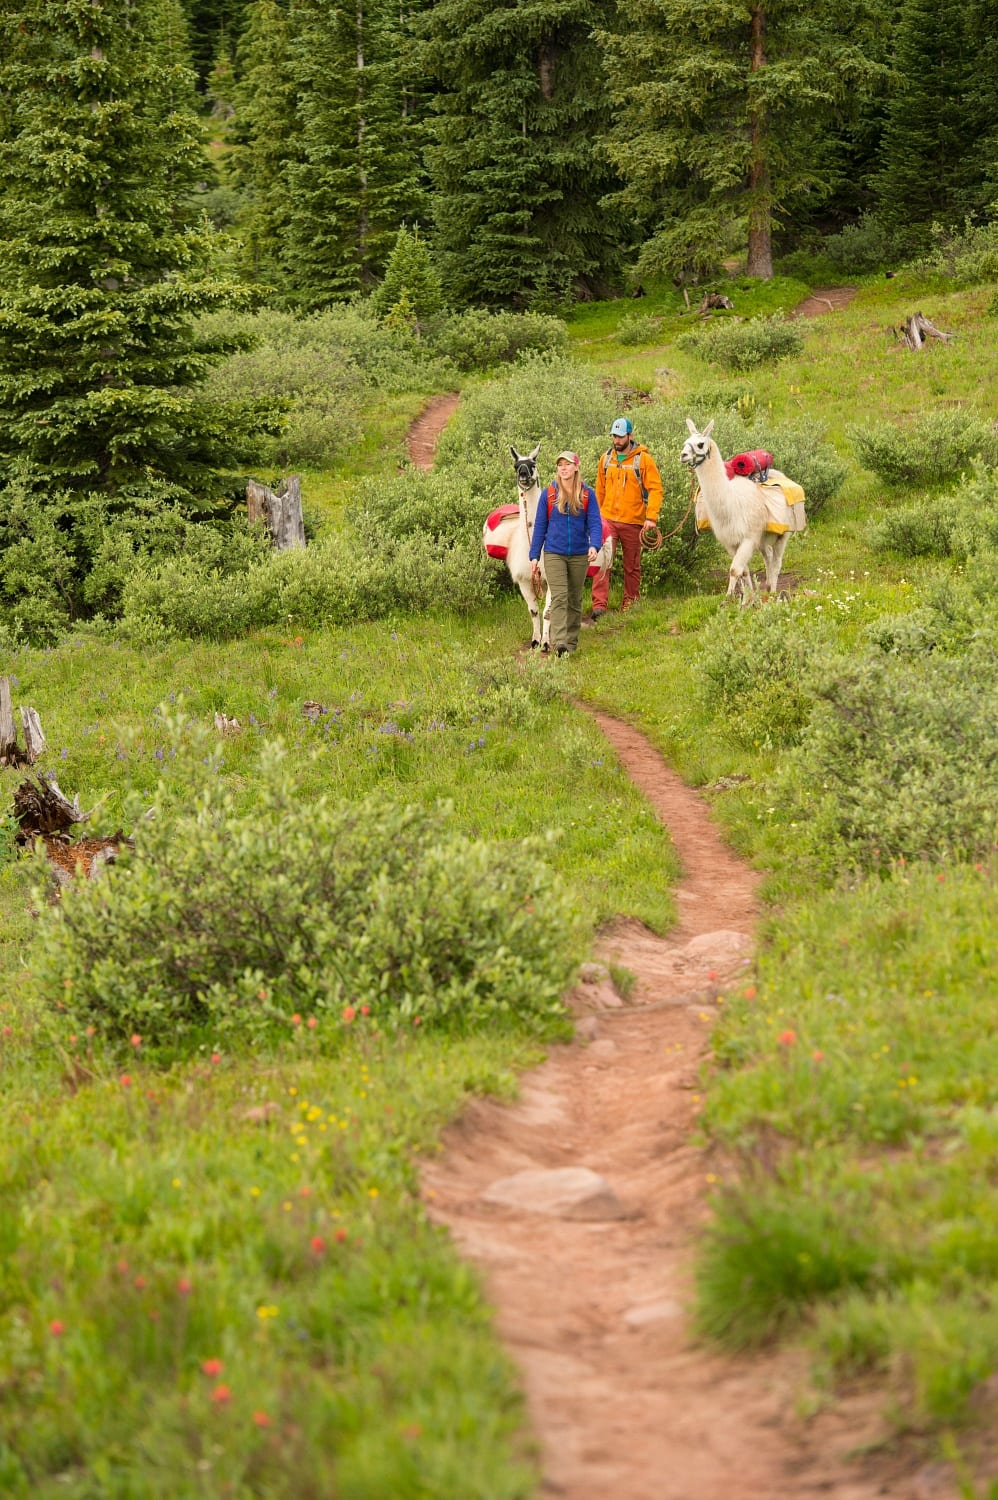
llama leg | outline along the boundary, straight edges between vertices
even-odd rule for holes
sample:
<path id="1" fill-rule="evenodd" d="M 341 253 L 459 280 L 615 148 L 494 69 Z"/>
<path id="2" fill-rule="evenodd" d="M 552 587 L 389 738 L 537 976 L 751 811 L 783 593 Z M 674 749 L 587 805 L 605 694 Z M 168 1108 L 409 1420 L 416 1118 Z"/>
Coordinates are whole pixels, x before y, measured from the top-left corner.
<path id="1" fill-rule="evenodd" d="M 773 537 L 769 553 L 767 557 L 767 585 L 772 594 L 779 594 L 779 578 L 782 566 L 783 557 L 789 533 L 785 533 L 781 535 Z"/>
<path id="2" fill-rule="evenodd" d="M 541 643 L 541 634 L 540 617 L 537 600 L 534 592 L 532 576 L 525 580 L 521 577 L 516 579 L 529 612 L 531 620 L 531 649 L 536 649 Z"/>
<path id="3" fill-rule="evenodd" d="M 754 586 L 749 567 L 750 562 L 756 547 L 755 539 L 749 536 L 740 543 L 733 554 L 729 572 L 729 582 L 728 595 L 733 594 L 740 585 L 743 602 L 745 604 L 754 593 Z"/>
<path id="4" fill-rule="evenodd" d="M 546 651 L 550 650 L 550 635 L 552 600 L 551 590 L 548 584 L 542 620 L 542 650 Z"/>

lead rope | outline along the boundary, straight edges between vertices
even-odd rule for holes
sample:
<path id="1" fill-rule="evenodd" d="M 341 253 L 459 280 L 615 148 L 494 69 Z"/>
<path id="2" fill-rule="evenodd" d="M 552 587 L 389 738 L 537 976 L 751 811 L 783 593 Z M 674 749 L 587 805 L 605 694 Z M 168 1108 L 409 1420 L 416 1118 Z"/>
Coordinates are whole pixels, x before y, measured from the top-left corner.
<path id="1" fill-rule="evenodd" d="M 523 491 L 518 490 L 518 495 L 520 514 L 524 527 L 527 543 L 528 555 L 531 541 L 530 529 L 527 521 L 525 500 Z M 539 604 L 542 596 L 547 592 L 538 575 L 534 573 L 531 566 L 531 579 L 535 600 Z M 539 504 L 544 494 L 543 490 L 537 504 Z"/>
<path id="2" fill-rule="evenodd" d="M 663 536 L 659 532 L 659 541 L 653 544 L 649 550 L 657 550 L 662 543 L 676 535 L 685 524 L 693 509 L 697 491 L 699 486 L 695 471 L 691 476 L 691 487 L 689 504 L 681 520 L 673 530 Z"/>

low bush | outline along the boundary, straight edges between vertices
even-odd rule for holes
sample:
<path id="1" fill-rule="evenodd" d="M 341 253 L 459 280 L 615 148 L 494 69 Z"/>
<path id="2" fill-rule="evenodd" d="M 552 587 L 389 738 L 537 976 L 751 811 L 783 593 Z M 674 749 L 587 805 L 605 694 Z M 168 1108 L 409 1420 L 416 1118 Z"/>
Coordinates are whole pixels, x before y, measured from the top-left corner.
<path id="1" fill-rule="evenodd" d="M 614 336 L 619 343 L 627 347 L 652 343 L 660 337 L 662 325 L 662 318 L 651 314 L 630 314 L 623 317 L 617 326 Z"/>
<path id="2" fill-rule="evenodd" d="M 937 497 L 894 509 L 886 513 L 871 529 L 870 542 L 875 552 L 892 552 L 904 557 L 936 556 L 947 557 L 952 555 L 954 548 L 954 537 L 961 508 L 953 499 Z"/>
<path id="3" fill-rule="evenodd" d="M 883 869 L 893 860 L 979 859 L 989 855 L 998 840 L 998 773 L 992 705 L 998 685 L 998 652 L 993 621 L 990 629 L 983 627 L 964 653 L 950 656 L 937 653 L 885 655 L 882 651 L 830 671 L 814 685 L 815 702 L 805 733 L 786 773 L 791 779 L 790 797 L 801 804 L 800 815 L 808 822 L 823 853 L 840 868 Z"/>
<path id="4" fill-rule="evenodd" d="M 725 717 L 727 735 L 738 744 L 780 747 L 797 743 L 809 719 L 815 696 L 816 661 L 833 643 L 833 623 L 807 599 L 798 599 L 757 610 L 721 611 L 703 627 L 696 671 L 701 695 L 713 714 Z"/>
<path id="5" fill-rule="evenodd" d="M 976 225 L 967 220 L 958 232 L 935 223 L 932 227 L 932 247 L 924 256 L 915 262 L 914 269 L 922 274 L 934 274 L 945 278 L 947 283 L 968 286 L 998 279 L 998 222 Z"/>
<path id="6" fill-rule="evenodd" d="M 989 466 L 998 465 L 998 428 L 971 410 L 941 410 L 928 412 L 904 425 L 888 424 L 850 428 L 850 434 L 859 462 L 889 484 L 953 484 L 976 457 Z"/>
<path id="7" fill-rule="evenodd" d="M 407 1021 L 465 1027 L 517 1018 L 543 1022 L 558 1014 L 583 930 L 578 914 L 545 865 L 538 841 L 493 845 L 455 832 L 445 812 L 395 806 L 380 798 L 346 806 L 300 798 L 278 746 L 264 747 L 251 811 L 238 810 L 229 791 L 209 783 L 188 813 L 144 820 L 132 853 L 97 882 L 79 884 L 43 916 L 32 968 L 42 994 L 54 1006 L 65 1007 L 80 1028 L 93 1023 L 109 1041 L 124 1044 L 136 1033 L 146 1047 L 181 1053 L 221 1033 L 248 1040 L 289 1033 L 294 1014 L 342 1014 L 346 1023 L 365 1005 L 378 1025 Z"/>
<path id="8" fill-rule="evenodd" d="M 489 598 L 496 585 L 495 574 L 478 540 L 438 543 L 428 549 L 424 537 L 347 534 L 308 547 L 269 555 L 237 578 L 203 570 L 182 559 L 136 570 L 125 589 L 121 627 L 124 637 L 145 644 L 172 637 L 228 640 L 251 629 L 272 626 L 289 629 L 353 623 L 444 606 L 460 611 L 472 611 Z"/>
<path id="9" fill-rule="evenodd" d="M 433 331 L 433 347 L 462 370 L 487 370 L 501 364 L 513 362 L 525 352 L 564 352 L 568 342 L 567 327 L 561 319 L 536 312 L 493 312 L 483 309 L 471 309 L 450 316 Z"/>
<path id="10" fill-rule="evenodd" d="M 427 473 L 415 470 L 369 482 L 361 487 L 357 501 L 348 513 L 348 519 L 358 536 L 371 539 L 384 538 L 422 537 L 426 539 L 480 543 L 482 524 L 489 510 L 510 499 L 509 486 L 490 488 L 479 482 L 470 487 L 465 475 L 453 468 Z"/>
<path id="11" fill-rule="evenodd" d="M 699 329 L 681 335 L 677 341 L 678 347 L 698 355 L 709 362 L 740 371 L 752 369 L 762 364 L 800 355 L 803 350 L 803 335 L 798 327 L 777 315 L 745 321 L 733 319 L 713 322 Z"/>
<path id="12" fill-rule="evenodd" d="M 823 244 L 823 253 L 836 272 L 848 275 L 862 275 L 898 264 L 904 259 L 904 246 L 892 232 L 875 217 L 864 215 L 857 223 L 845 225 L 839 232 L 826 238 Z"/>

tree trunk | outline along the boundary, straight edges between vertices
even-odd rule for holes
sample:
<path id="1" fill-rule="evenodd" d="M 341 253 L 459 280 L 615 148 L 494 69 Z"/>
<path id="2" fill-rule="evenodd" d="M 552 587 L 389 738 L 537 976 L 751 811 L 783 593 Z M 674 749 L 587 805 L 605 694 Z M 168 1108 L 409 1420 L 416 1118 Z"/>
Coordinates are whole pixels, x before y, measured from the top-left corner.
<path id="1" fill-rule="evenodd" d="M 538 67 L 540 92 L 543 99 L 550 101 L 554 98 L 555 90 L 554 78 L 555 72 L 555 51 L 552 45 L 548 43 L 542 43 L 539 50 Z"/>
<path id="2" fill-rule="evenodd" d="M 21 707 L 20 712 L 25 739 L 27 764 L 34 764 L 46 748 L 46 741 L 40 723 L 39 717 L 36 710 L 30 707 Z"/>
<path id="3" fill-rule="evenodd" d="M 3 675 L 0 679 L 0 764 L 18 764 L 20 757 L 10 689 L 10 679 Z"/>
<path id="4" fill-rule="evenodd" d="M 749 195 L 747 275 L 764 279 L 772 279 L 771 221 L 772 191 L 766 152 L 766 124 L 763 104 L 754 102 L 750 104 L 751 152 L 749 172 Z M 754 75 L 766 66 L 764 47 L 765 12 L 762 3 L 753 5 L 751 13 L 751 47 L 750 70 Z"/>
<path id="5" fill-rule="evenodd" d="M 250 522 L 263 521 L 269 531 L 273 545 L 278 551 L 296 547 L 305 547 L 306 543 L 302 513 L 300 475 L 291 475 L 281 481 L 276 491 L 252 479 L 247 485 L 247 505 Z"/>

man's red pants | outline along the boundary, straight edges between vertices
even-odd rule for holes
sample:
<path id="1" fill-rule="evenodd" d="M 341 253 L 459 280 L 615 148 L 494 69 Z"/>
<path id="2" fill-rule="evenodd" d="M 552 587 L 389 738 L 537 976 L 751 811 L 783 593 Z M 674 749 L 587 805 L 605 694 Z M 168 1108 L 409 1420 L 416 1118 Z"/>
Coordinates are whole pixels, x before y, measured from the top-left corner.
<path id="1" fill-rule="evenodd" d="M 643 523 L 620 523 L 602 517 L 604 542 L 609 535 L 614 538 L 615 553 L 619 549 L 623 558 L 624 584 L 623 604 L 626 605 L 639 597 L 641 572 L 641 552 L 640 539 Z M 606 611 L 610 585 L 609 571 L 602 581 L 595 577 L 592 588 L 592 608 L 597 611 Z"/>

